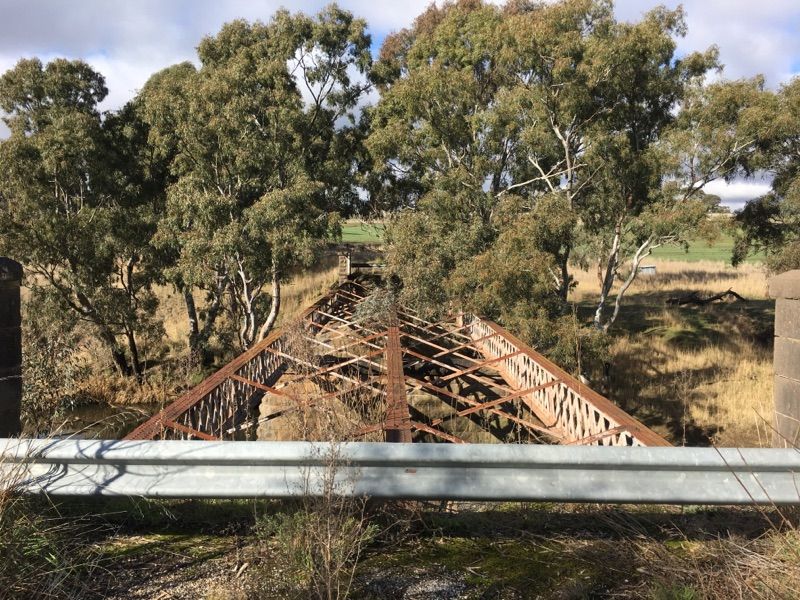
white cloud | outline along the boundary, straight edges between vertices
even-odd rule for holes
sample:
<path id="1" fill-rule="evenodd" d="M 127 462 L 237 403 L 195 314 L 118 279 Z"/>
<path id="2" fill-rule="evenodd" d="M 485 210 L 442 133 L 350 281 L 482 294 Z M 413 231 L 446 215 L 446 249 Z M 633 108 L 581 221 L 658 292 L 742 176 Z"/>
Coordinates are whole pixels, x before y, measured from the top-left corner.
<path id="1" fill-rule="evenodd" d="M 731 182 L 727 182 L 723 180 L 716 180 L 707 184 L 703 189 L 707 193 L 719 196 L 723 204 L 734 210 L 742 208 L 747 201 L 757 198 L 767 193 L 770 189 L 770 181 L 768 177 L 760 177 L 753 180 L 736 180 Z"/>
<path id="2" fill-rule="evenodd" d="M 224 22 L 239 18 L 267 20 L 284 2 L 280 0 L 233 0 L 225 3 L 208 0 L 131 0 L 124 2 L 110 2 L 106 0 L 0 0 L 0 71 L 9 68 L 21 57 L 61 55 L 86 59 L 107 77 L 110 93 L 104 108 L 116 108 L 132 96 L 153 72 L 174 63 L 195 58 L 195 46 L 204 35 L 215 33 Z M 764 2 L 749 0 L 684 0 L 690 33 L 679 45 L 682 52 L 705 48 L 717 42 L 729 77 L 751 76 L 762 71 L 773 85 L 788 78 L 800 63 L 800 37 L 796 33 L 800 24 L 800 4 L 795 0 L 771 0 Z M 364 0 L 341 0 L 340 5 L 365 18 L 375 39 L 380 39 L 388 32 L 408 26 L 427 5 L 429 0 L 412 0 L 404 2 L 371 2 Z M 639 0 L 617 0 L 617 12 L 621 19 L 636 19 L 657 1 L 643 3 Z M 314 13 L 329 0 L 302 0 L 291 4 L 290 9 Z M 666 0 L 667 5 L 675 7 L 679 0 Z"/>
<path id="3" fill-rule="evenodd" d="M 720 60 L 725 66 L 723 77 L 732 79 L 764 74 L 769 85 L 775 87 L 797 73 L 800 63 L 800 3 L 796 0 L 683 0 L 661 0 L 667 7 L 674 8 L 680 4 L 684 6 L 688 29 L 688 35 L 679 42 L 679 51 L 684 53 L 704 49 L 715 44 L 720 48 Z M 616 0 L 616 12 L 621 19 L 637 20 L 649 7 L 651 3 L 644 4 L 639 0 Z"/>

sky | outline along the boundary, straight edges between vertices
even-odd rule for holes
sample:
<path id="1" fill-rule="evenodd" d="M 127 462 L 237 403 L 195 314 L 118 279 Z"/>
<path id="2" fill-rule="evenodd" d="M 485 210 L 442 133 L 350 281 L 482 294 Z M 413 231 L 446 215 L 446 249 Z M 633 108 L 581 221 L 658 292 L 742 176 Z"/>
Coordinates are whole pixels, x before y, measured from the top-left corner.
<path id="1" fill-rule="evenodd" d="M 60 56 L 83 59 L 106 77 L 109 94 L 102 107 L 108 110 L 119 108 L 139 90 L 152 73 L 172 64 L 196 58 L 195 47 L 203 36 L 215 33 L 223 23 L 238 18 L 267 20 L 280 7 L 311 13 L 321 9 L 329 0 L 307 0 L 296 2 L 272 0 L 39 0 L 0 0 L 0 73 L 14 66 L 20 58 L 38 56 L 44 61 Z M 683 0 L 689 34 L 679 42 L 679 53 L 705 49 L 714 43 L 719 47 L 721 61 L 725 66 L 724 77 L 733 79 L 763 74 L 769 86 L 775 88 L 800 72 L 800 0 Z M 386 34 L 407 27 L 431 0 L 380 1 L 376 0 L 339 0 L 339 5 L 366 19 L 376 52 Z M 720 195 L 725 203 L 737 209 L 745 201 L 765 192 L 769 184 L 762 179 L 753 181 L 713 182 L 706 191 Z M 659 2 L 648 0 L 616 0 L 615 9 L 618 19 L 635 20 Z M 674 9 L 680 2 L 674 0 L 661 0 L 662 4 Z M 8 132 L 0 122 L 0 138 Z"/>

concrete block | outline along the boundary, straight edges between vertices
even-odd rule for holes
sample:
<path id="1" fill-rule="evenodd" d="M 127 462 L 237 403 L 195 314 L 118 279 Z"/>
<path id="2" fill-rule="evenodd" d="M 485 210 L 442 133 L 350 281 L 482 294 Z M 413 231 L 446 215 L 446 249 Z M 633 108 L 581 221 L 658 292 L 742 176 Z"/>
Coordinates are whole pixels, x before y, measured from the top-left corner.
<path id="1" fill-rule="evenodd" d="M 776 375 L 780 375 L 791 379 L 800 380 L 800 340 L 784 337 L 776 337 L 774 351 L 774 371 Z"/>
<path id="2" fill-rule="evenodd" d="M 0 326 L 20 326 L 21 318 L 20 290 L 19 286 L 11 287 L 3 287 L 0 284 Z"/>
<path id="3" fill-rule="evenodd" d="M 775 336 L 785 337 L 800 340 L 800 300 L 783 298 L 776 299 L 775 318 Z"/>
<path id="4" fill-rule="evenodd" d="M 21 282 L 23 275 L 23 269 L 20 263 L 6 257 L 0 257 L 0 282 Z"/>
<path id="5" fill-rule="evenodd" d="M 773 447 L 800 447 L 800 382 L 776 375 L 774 381 L 775 417 L 775 432 L 773 438 Z"/>
<path id="6" fill-rule="evenodd" d="M 22 381 L 18 376 L 12 376 L 8 373 L 0 373 L 0 437 L 6 437 L 19 435 L 21 431 L 20 413 L 21 407 Z"/>
<path id="7" fill-rule="evenodd" d="M 776 276 L 770 279 L 769 284 L 769 293 L 772 298 L 777 298 L 800 299 L 800 270 L 791 270 Z"/>

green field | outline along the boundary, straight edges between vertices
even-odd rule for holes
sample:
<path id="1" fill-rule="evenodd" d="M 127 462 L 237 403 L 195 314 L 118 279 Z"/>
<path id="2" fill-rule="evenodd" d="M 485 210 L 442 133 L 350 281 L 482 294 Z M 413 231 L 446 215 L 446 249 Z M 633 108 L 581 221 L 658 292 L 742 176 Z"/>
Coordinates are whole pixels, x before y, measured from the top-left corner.
<path id="1" fill-rule="evenodd" d="M 728 234 L 721 234 L 711 246 L 706 240 L 699 239 L 690 242 L 688 252 L 682 246 L 671 246 L 661 247 L 654 250 L 651 257 L 655 259 L 678 261 L 710 261 L 730 263 L 733 247 L 733 237 Z M 342 241 L 348 243 L 382 243 L 385 226 L 381 224 L 357 222 L 351 222 L 344 223 L 342 230 Z M 763 262 L 763 254 L 747 257 L 746 262 L 755 263 Z"/>
<path id="2" fill-rule="evenodd" d="M 383 241 L 383 234 L 386 227 L 382 224 L 375 224 L 360 222 L 347 222 L 342 227 L 342 241 L 346 243 L 379 243 Z"/>
<path id="3" fill-rule="evenodd" d="M 687 252 L 682 246 L 668 246 L 657 248 L 652 252 L 651 257 L 656 259 L 678 261 L 712 261 L 730 263 L 734 244 L 731 234 L 721 234 L 712 245 L 702 239 L 691 241 Z M 763 253 L 748 257 L 745 262 L 756 263 L 763 262 L 764 257 Z"/>

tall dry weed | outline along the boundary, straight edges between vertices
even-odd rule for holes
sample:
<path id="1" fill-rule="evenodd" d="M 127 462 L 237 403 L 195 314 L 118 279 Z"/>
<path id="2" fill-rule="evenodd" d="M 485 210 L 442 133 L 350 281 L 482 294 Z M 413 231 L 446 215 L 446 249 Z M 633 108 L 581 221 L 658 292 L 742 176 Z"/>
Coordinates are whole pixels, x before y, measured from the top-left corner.
<path id="1" fill-rule="evenodd" d="M 99 570 L 100 558 L 92 544 L 87 542 L 96 526 L 86 521 L 66 518 L 59 514 L 57 507 L 45 497 L 33 497 L 22 494 L 21 486 L 26 478 L 25 460 L 12 460 L 3 455 L 7 448 L 0 448 L 0 600 L 23 599 L 40 600 L 75 600 L 96 596 L 95 590 L 91 590 L 92 576 Z"/>
<path id="2" fill-rule="evenodd" d="M 736 446 L 769 446 L 771 437 L 767 424 L 772 420 L 772 305 L 767 296 L 767 274 L 761 265 L 746 264 L 735 268 L 722 263 L 651 261 L 656 267 L 656 276 L 640 276 L 625 298 L 619 320 L 611 329 L 610 361 L 612 368 L 611 398 L 676 444 Z M 667 299 L 695 292 L 709 296 L 732 288 L 748 302 L 697 307 L 673 307 L 667 305 Z M 577 271 L 573 299 L 589 308 L 599 288 L 596 275 L 587 271 Z"/>

